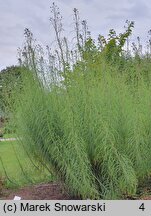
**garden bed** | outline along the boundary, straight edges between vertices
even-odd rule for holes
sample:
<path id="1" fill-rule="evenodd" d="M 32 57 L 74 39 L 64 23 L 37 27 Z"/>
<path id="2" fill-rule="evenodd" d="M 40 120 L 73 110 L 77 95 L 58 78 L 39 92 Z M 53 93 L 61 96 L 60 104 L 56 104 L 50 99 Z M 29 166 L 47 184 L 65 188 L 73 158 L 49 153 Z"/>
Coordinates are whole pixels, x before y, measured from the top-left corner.
<path id="1" fill-rule="evenodd" d="M 71 197 L 64 191 L 62 189 L 60 185 L 56 183 L 51 183 L 47 184 L 41 184 L 32 186 L 28 186 L 18 189 L 13 190 L 11 189 L 5 189 L 3 190 L 3 194 L 0 198 L 2 200 L 13 200 L 15 196 L 17 196 L 21 197 L 22 200 L 64 200 L 71 199 Z"/>
<path id="2" fill-rule="evenodd" d="M 77 198 L 71 196 L 65 191 L 62 189 L 60 184 L 56 183 L 49 183 L 47 184 L 39 184 L 31 186 L 26 186 L 19 189 L 3 189 L 2 195 L 0 196 L 0 200 L 13 200 L 15 196 L 17 196 L 21 197 L 22 200 L 74 200 Z M 138 199 L 145 200 L 151 200 L 151 191 L 147 186 L 143 188 L 142 188 L 140 193 L 138 195 L 129 197 L 125 197 L 124 199 L 133 200 L 140 200 Z"/>

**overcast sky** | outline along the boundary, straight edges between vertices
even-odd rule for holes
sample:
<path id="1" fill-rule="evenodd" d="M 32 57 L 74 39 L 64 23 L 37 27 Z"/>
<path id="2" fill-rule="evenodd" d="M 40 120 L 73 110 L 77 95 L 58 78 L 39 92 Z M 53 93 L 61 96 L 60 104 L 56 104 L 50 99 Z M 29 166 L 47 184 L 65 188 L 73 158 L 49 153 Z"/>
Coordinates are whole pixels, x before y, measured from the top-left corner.
<path id="1" fill-rule="evenodd" d="M 64 29 L 71 30 L 72 32 L 72 20 L 73 8 L 77 8 L 79 10 L 81 19 L 86 19 L 90 30 L 94 36 L 99 34 L 106 35 L 109 29 L 114 28 L 118 32 L 122 31 L 126 20 L 135 21 L 135 30 L 132 39 L 133 41 L 139 34 L 144 42 L 147 40 L 147 33 L 151 28 L 151 4 L 149 0 L 82 0 L 58 0 L 54 2 L 59 6 L 60 10 L 63 17 Z M 53 37 L 53 31 L 50 25 L 49 19 L 50 15 L 50 7 L 53 1 L 49 0 L 0 0 L 0 69 L 2 69 L 13 64 L 17 64 L 17 48 L 22 46 L 24 38 L 23 35 L 25 27 L 31 29 L 35 37 L 38 41 L 44 45 L 51 44 Z"/>

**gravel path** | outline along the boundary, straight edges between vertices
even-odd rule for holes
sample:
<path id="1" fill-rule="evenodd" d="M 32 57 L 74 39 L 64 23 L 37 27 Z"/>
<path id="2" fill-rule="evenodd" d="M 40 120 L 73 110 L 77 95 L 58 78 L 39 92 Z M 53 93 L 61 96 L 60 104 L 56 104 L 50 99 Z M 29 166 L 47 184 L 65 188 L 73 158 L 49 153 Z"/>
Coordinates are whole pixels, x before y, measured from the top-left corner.
<path id="1" fill-rule="evenodd" d="M 0 141 L 16 141 L 18 139 L 16 138 L 0 138 Z"/>

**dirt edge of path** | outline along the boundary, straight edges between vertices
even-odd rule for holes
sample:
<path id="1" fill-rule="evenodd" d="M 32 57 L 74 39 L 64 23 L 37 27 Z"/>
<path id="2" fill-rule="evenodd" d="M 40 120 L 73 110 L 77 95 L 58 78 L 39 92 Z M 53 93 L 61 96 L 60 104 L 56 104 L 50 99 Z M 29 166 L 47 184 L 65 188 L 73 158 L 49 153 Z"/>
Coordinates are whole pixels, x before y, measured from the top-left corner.
<path id="1" fill-rule="evenodd" d="M 19 189 L 13 189 L 15 190 L 9 189 L 3 189 L 2 194 L 1 196 L 0 194 L 0 200 L 13 200 L 15 196 L 17 196 L 21 197 L 22 200 L 67 200 L 72 198 L 62 189 L 62 188 L 60 184 L 56 183 L 50 183 L 46 184 L 42 184 L 30 186 L 26 186 Z"/>

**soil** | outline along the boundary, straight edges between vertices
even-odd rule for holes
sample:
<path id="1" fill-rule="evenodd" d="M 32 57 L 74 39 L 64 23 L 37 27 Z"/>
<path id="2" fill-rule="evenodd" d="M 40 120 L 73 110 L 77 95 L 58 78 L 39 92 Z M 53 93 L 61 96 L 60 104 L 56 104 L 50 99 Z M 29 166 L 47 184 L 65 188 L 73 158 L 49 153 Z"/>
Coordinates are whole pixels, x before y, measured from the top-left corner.
<path id="1" fill-rule="evenodd" d="M 0 194 L 0 200 L 13 200 L 15 196 L 17 196 L 21 197 L 21 200 L 75 200 L 75 196 L 74 198 L 72 197 L 64 191 L 59 183 L 50 183 L 46 184 L 42 184 L 30 186 L 28 186 L 18 189 L 3 189 L 2 194 Z M 138 195 L 140 196 L 132 197 L 125 197 L 125 199 L 132 200 L 139 200 L 137 199 L 144 200 L 151 200 L 151 193 L 146 193 L 145 189 L 144 191 L 145 193 Z M 149 192 L 151 192 L 150 190 Z"/>
<path id="2" fill-rule="evenodd" d="M 2 191 L 2 195 L 0 196 L 0 200 L 13 200 L 15 196 L 17 196 L 21 197 L 22 200 L 68 200 L 72 198 L 64 191 L 62 189 L 60 185 L 56 183 L 50 183 L 48 184 L 42 184 L 31 186 L 25 187 L 18 189 L 15 190 L 5 189 Z"/>

